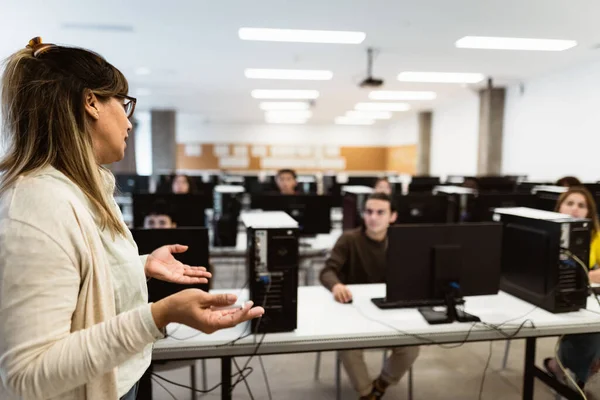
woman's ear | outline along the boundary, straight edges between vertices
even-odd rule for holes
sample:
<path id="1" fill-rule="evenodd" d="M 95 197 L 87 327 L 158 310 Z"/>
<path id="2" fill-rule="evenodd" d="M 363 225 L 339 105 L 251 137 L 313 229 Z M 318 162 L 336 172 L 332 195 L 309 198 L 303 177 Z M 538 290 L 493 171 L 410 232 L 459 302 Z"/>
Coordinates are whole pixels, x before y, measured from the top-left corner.
<path id="1" fill-rule="evenodd" d="M 84 96 L 84 108 L 88 116 L 94 120 L 99 120 L 99 102 L 96 96 L 91 90 L 87 90 Z"/>

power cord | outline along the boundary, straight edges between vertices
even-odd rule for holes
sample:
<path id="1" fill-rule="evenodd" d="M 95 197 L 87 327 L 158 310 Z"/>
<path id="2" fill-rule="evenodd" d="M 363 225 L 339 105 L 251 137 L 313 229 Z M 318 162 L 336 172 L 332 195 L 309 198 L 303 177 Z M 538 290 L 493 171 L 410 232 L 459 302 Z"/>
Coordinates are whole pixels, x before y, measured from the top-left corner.
<path id="1" fill-rule="evenodd" d="M 157 379 L 153 376 L 151 376 L 152 381 L 153 381 L 157 384 L 173 398 L 173 400 L 178 400 L 174 394 L 164 385 Z"/>
<path id="2" fill-rule="evenodd" d="M 152 376 L 172 385 L 190 390 L 192 390 L 197 393 L 205 394 L 210 393 L 222 386 L 222 382 L 216 385 L 209 389 L 204 390 L 194 389 L 187 385 L 181 384 L 168 379 L 160 375 L 155 373 L 151 373 Z M 245 379 L 253 372 L 253 367 L 249 367 L 241 371 L 243 376 L 243 372 L 247 371 L 249 372 L 242 377 Z M 237 377 L 240 373 L 231 374 L 231 378 Z"/>
<path id="3" fill-rule="evenodd" d="M 489 351 L 487 361 L 483 371 L 479 392 L 478 399 L 481 400 L 483 394 L 487 371 L 489 367 L 491 360 L 493 352 L 493 343 L 491 340 L 489 343 Z"/>

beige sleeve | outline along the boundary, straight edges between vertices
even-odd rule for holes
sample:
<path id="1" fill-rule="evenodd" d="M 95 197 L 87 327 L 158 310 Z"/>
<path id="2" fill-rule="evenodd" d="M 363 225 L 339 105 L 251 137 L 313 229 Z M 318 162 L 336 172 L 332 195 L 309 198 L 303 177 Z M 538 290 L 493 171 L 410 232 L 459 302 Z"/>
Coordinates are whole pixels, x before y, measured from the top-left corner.
<path id="1" fill-rule="evenodd" d="M 149 304 L 119 315 L 109 320 L 86 329 L 71 333 L 71 319 L 78 300 L 80 283 L 80 275 L 74 259 L 49 235 L 25 223 L 6 219 L 0 227 L 0 371 L 3 385 L 17 396 L 29 399 L 44 399 L 58 396 L 110 371 L 163 335 L 154 324 Z"/>

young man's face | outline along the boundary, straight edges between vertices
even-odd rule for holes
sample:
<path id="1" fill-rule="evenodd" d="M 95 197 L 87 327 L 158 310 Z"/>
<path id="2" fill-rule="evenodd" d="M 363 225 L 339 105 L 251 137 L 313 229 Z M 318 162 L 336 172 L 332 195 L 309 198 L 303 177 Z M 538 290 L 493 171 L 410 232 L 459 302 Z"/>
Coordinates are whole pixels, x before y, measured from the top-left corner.
<path id="1" fill-rule="evenodd" d="M 176 224 L 172 220 L 170 216 L 162 214 L 152 214 L 154 215 L 149 215 L 145 217 L 144 222 L 144 229 L 171 229 L 176 228 Z"/>
<path id="2" fill-rule="evenodd" d="M 395 222 L 397 214 L 391 212 L 391 205 L 388 201 L 376 199 L 371 199 L 366 201 L 363 217 L 367 231 L 373 234 L 379 234 L 387 230 L 390 225 Z"/>
<path id="3" fill-rule="evenodd" d="M 276 178 L 276 183 L 281 194 L 294 194 L 297 184 L 297 182 L 292 173 L 280 173 Z"/>

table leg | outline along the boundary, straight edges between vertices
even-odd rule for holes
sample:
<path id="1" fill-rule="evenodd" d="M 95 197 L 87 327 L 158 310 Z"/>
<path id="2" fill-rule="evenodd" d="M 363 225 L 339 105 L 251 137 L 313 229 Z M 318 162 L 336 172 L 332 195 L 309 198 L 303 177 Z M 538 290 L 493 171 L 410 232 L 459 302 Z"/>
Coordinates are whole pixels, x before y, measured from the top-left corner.
<path id="1" fill-rule="evenodd" d="M 536 338 L 527 338 L 526 341 L 525 362 L 524 369 L 523 394 L 522 400 L 533 400 L 534 391 L 535 373 L 535 366 L 536 344 Z"/>
<path id="2" fill-rule="evenodd" d="M 232 367 L 232 362 L 231 357 L 221 357 L 221 400 L 232 400 L 232 387 L 231 383 Z"/>

